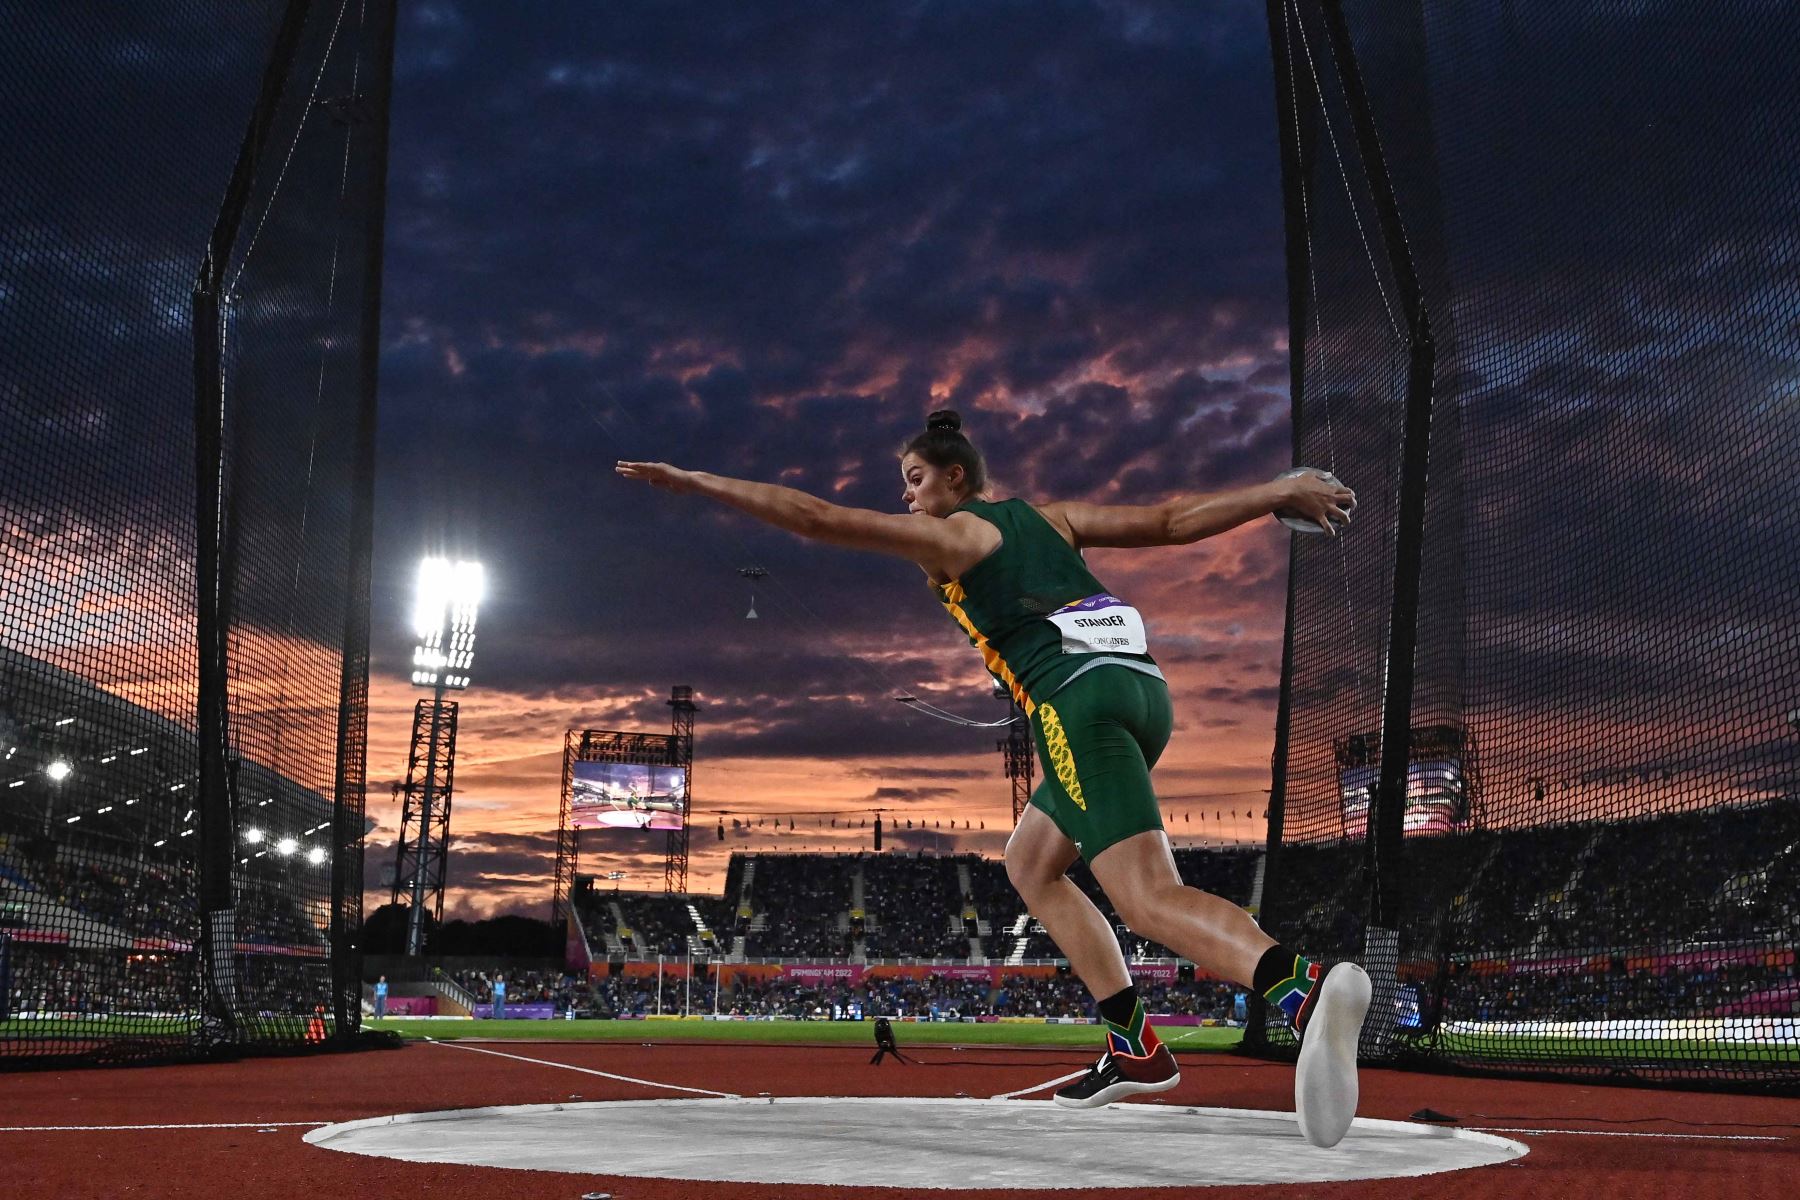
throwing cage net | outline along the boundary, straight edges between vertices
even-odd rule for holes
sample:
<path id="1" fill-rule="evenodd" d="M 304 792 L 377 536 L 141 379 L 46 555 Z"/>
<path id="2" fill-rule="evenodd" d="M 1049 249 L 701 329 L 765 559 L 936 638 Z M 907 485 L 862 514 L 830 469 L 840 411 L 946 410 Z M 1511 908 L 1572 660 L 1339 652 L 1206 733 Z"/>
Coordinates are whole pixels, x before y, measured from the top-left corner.
<path id="1" fill-rule="evenodd" d="M 0 4 L 12 66 L 0 83 L 7 129 L 0 214 L 0 386 L 9 434 L 0 444 L 0 1065 L 275 1050 L 346 1038 L 360 1023 L 359 961 L 374 375 L 393 12 L 391 2 L 187 3 L 148 9 Z"/>
<path id="2" fill-rule="evenodd" d="M 1800 984 L 1794 968 L 1800 909 L 1800 567 L 1786 473 L 1800 451 L 1800 188 L 1800 84 L 1787 51 L 1800 42 L 1800 9 L 1750 0 L 1707 8 L 1514 0 L 1427 6 L 1398 0 L 1270 0 L 1286 202 L 1296 461 L 1329 468 L 1358 491 L 1360 507 L 1346 537 L 1295 537 L 1263 916 L 1273 934 L 1313 955 L 1364 958 L 1377 987 L 1362 1049 L 1369 1060 L 1784 1091 L 1800 1087 Z M 1292 1047 L 1284 1028 L 1256 1026 L 1251 1040 Z"/>

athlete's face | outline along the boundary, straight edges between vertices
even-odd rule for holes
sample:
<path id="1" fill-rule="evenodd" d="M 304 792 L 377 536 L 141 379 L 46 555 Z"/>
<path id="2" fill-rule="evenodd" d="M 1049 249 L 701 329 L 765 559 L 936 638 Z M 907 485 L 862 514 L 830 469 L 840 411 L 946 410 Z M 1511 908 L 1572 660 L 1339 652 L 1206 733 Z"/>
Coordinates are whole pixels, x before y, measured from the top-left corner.
<path id="1" fill-rule="evenodd" d="M 903 483 L 903 501 L 911 513 L 947 517 L 964 499 L 964 469 L 959 465 L 940 468 L 909 452 L 901 460 Z"/>

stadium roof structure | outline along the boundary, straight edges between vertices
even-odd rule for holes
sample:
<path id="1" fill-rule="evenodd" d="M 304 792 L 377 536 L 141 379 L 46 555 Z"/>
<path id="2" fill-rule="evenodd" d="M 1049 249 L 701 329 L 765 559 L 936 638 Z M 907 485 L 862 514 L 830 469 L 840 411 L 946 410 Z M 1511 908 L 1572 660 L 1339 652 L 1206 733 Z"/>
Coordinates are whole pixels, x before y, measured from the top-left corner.
<path id="1" fill-rule="evenodd" d="M 68 670 L 10 648 L 0 647 L 0 797 L 0 817 L 14 830 L 40 822 L 58 826 L 58 834 L 108 838 L 146 846 L 172 844 L 196 829 L 192 811 L 197 769 L 196 734 L 192 727 L 108 690 Z M 242 757 L 234 762 L 241 822 L 291 834 L 328 829 L 334 807 L 333 798 L 265 764 Z M 65 779 L 53 780 L 46 769 L 59 760 L 70 768 Z M 362 833 L 373 829 L 374 820 L 364 817 Z"/>

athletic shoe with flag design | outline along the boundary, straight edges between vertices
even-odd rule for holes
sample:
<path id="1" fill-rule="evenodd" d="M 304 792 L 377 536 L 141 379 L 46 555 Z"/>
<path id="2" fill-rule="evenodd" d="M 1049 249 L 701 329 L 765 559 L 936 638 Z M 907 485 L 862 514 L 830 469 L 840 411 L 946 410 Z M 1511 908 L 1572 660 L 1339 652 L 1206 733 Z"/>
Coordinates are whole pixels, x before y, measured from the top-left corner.
<path id="1" fill-rule="evenodd" d="M 1175 1086 L 1181 1078 L 1176 1063 L 1167 1047 L 1159 1043 L 1153 1052 L 1141 1057 L 1116 1053 L 1110 1047 L 1086 1074 L 1056 1092 L 1054 1098 L 1059 1105 L 1076 1108 L 1101 1107 L 1129 1095 L 1165 1091 Z"/>
<path id="2" fill-rule="evenodd" d="M 1327 1149 L 1339 1143 L 1350 1129 L 1359 1100 L 1357 1056 L 1361 1028 L 1371 1001 L 1371 982 L 1361 966 L 1345 961 L 1334 966 L 1313 989 L 1302 1012 L 1301 1046 L 1295 1080 L 1296 1112 L 1301 1133 L 1312 1145 Z"/>

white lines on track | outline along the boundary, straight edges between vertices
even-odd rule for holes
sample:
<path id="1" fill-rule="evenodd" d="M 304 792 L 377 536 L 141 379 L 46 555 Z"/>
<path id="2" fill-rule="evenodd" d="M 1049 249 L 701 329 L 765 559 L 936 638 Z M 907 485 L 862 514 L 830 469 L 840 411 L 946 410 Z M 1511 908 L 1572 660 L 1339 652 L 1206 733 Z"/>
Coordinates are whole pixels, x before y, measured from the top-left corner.
<path id="1" fill-rule="evenodd" d="M 1479 1132 L 1506 1133 L 1533 1135 L 1580 1136 L 1693 1140 L 1753 1141 L 1785 1141 L 1790 1139 L 1772 1135 L 1719 1135 L 1680 1133 L 1663 1133 L 1628 1131 L 1606 1131 L 1511 1127 L 1472 1127 L 1465 1127 Z"/>
<path id="2" fill-rule="evenodd" d="M 289 1121 L 283 1122 L 191 1123 L 106 1125 L 52 1125 L 30 1126 L 0 1126 L 0 1133 L 15 1132 L 80 1131 L 84 1132 L 101 1131 L 201 1130 L 206 1129 L 267 1129 L 287 1127 L 317 1128 L 331 1123 L 323 1121 Z"/>
<path id="3" fill-rule="evenodd" d="M 721 1098 L 739 1098 L 738 1094 L 715 1090 L 689 1087 L 634 1077 L 548 1060 L 532 1058 L 464 1044 L 425 1039 L 432 1045 L 490 1055 L 538 1065 L 546 1066 L 660 1089 Z"/>
<path id="4" fill-rule="evenodd" d="M 1039 1084 L 1009 1092 L 994 1095 L 989 1099 L 998 1100 L 1012 1099 L 1049 1088 L 1079 1078 L 1087 1073 L 1087 1068 L 1079 1070 Z"/>

